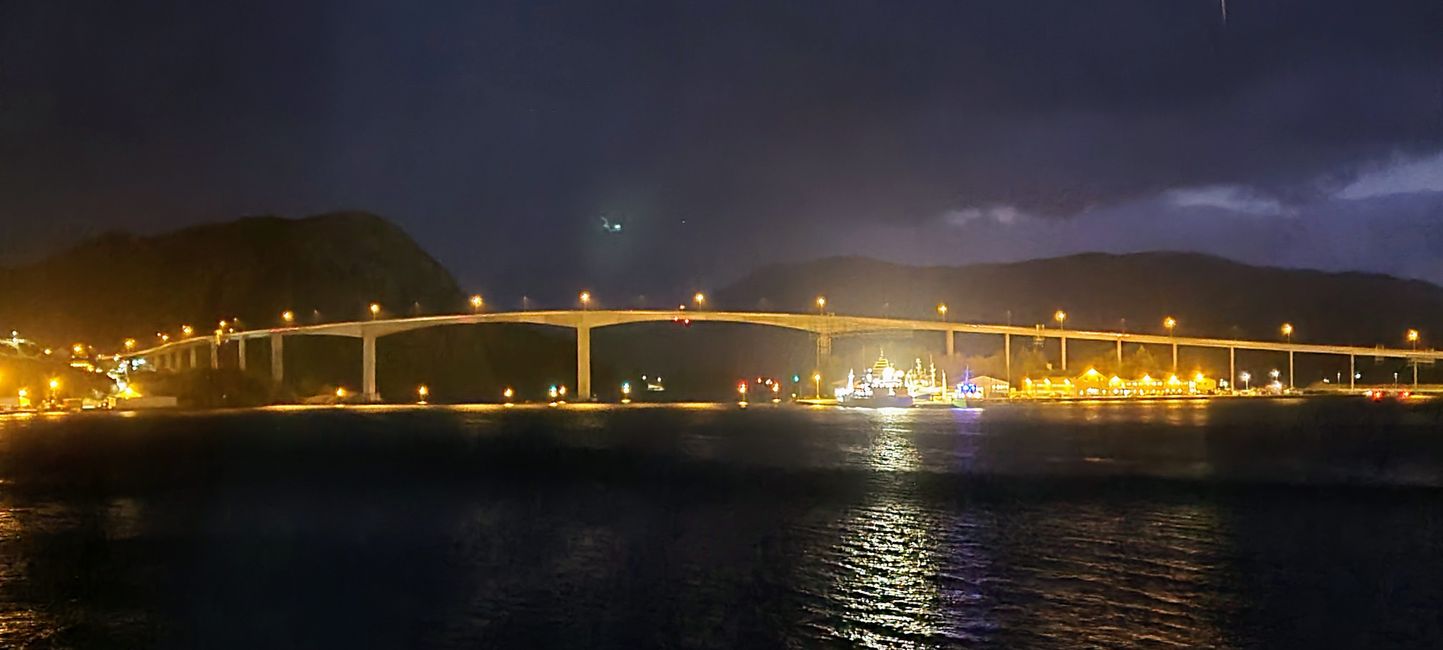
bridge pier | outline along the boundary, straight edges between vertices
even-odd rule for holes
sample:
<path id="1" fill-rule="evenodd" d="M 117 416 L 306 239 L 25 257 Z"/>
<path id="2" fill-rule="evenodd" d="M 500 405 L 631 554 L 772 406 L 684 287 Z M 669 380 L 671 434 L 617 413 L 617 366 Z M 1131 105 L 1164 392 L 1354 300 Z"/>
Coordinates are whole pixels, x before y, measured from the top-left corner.
<path id="1" fill-rule="evenodd" d="M 238 349 L 238 367 L 241 372 L 245 372 L 247 368 L 246 347 L 246 339 L 242 337 L 237 339 Z"/>
<path id="2" fill-rule="evenodd" d="M 282 383 L 284 376 L 284 367 L 283 358 L 284 354 L 283 339 L 283 335 L 276 333 L 272 333 L 269 338 L 270 344 L 270 368 L 272 381 L 278 385 Z"/>
<path id="3" fill-rule="evenodd" d="M 1067 369 L 1067 339 L 1064 333 L 1060 338 L 1061 370 L 1065 372 Z"/>
<path id="4" fill-rule="evenodd" d="M 1008 384 L 1009 391 L 1011 390 L 1012 376 L 1011 341 L 1011 333 L 1004 333 L 1004 350 L 1005 372 L 1005 379 Z"/>
<path id="5" fill-rule="evenodd" d="M 1178 345 L 1174 339 L 1171 346 L 1172 360 L 1172 374 L 1176 375 L 1178 371 Z"/>
<path id="6" fill-rule="evenodd" d="M 592 397 L 591 356 L 591 329 L 590 325 L 580 324 L 576 329 L 577 351 L 577 366 L 576 399 L 580 401 L 590 401 Z"/>
<path id="7" fill-rule="evenodd" d="M 1236 351 L 1236 347 L 1229 347 L 1229 389 L 1236 390 L 1235 386 L 1237 377 L 1236 376 L 1235 357 Z"/>
<path id="8" fill-rule="evenodd" d="M 362 382 L 362 398 L 368 402 L 376 402 L 381 401 L 376 386 L 376 336 L 368 332 L 363 332 L 362 341 L 363 345 Z"/>
<path id="9" fill-rule="evenodd" d="M 1356 373 L 1355 366 L 1355 354 L 1349 354 L 1349 387 L 1351 391 L 1355 388 Z"/>
<path id="10" fill-rule="evenodd" d="M 1116 365 L 1117 369 L 1115 374 L 1119 375 L 1123 372 L 1122 368 L 1123 364 L 1123 342 L 1120 337 L 1116 342 L 1115 350 L 1116 356 Z"/>
<path id="11" fill-rule="evenodd" d="M 946 356 L 949 358 L 955 356 L 955 332 L 951 331 L 944 331 Z"/>
<path id="12" fill-rule="evenodd" d="M 211 340 L 209 343 L 209 360 L 210 368 L 214 370 L 219 368 L 219 343 L 215 340 Z"/>
<path id="13" fill-rule="evenodd" d="M 189 369 L 198 369 L 198 346 L 192 345 L 189 348 Z"/>
<path id="14" fill-rule="evenodd" d="M 1294 352 L 1289 349 L 1288 356 L 1288 376 L 1289 380 L 1288 385 L 1290 389 L 1294 388 Z"/>

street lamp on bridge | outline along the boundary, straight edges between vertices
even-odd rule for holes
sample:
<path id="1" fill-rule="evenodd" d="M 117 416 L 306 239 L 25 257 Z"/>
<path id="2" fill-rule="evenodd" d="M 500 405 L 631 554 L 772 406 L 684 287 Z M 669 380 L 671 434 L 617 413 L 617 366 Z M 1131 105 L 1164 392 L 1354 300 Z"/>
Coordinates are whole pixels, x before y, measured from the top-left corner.
<path id="1" fill-rule="evenodd" d="M 293 311 L 289 310 L 286 310 L 281 313 L 281 319 L 283 323 L 287 326 L 293 325 L 295 319 L 295 315 Z"/>
<path id="2" fill-rule="evenodd" d="M 1294 351 L 1289 348 L 1288 352 L 1289 372 L 1289 388 L 1294 388 Z M 1283 323 L 1280 330 L 1285 337 L 1287 343 L 1291 345 L 1291 337 L 1295 327 L 1290 323 Z"/>
<path id="3" fill-rule="evenodd" d="M 820 314 L 824 313 L 824 311 L 827 301 L 824 296 L 818 296 L 815 301 Z"/>
<path id="4" fill-rule="evenodd" d="M 948 306 L 944 303 L 939 303 L 937 307 L 937 312 L 941 318 L 945 321 L 947 320 Z"/>
<path id="5" fill-rule="evenodd" d="M 469 300 L 469 303 L 474 314 L 477 312 L 484 306 L 484 301 L 481 295 L 472 295 Z"/>
<path id="6" fill-rule="evenodd" d="M 1406 338 L 1414 352 L 1416 352 L 1418 343 L 1420 339 L 1420 332 L 1416 329 L 1409 329 L 1406 333 Z M 1409 359 L 1413 366 L 1413 383 L 1416 390 L 1418 383 L 1418 359 L 1414 358 Z"/>
<path id="7" fill-rule="evenodd" d="M 379 316 L 381 309 L 380 303 L 374 303 L 374 302 L 369 305 L 368 309 L 372 319 L 375 320 Z"/>
<path id="8" fill-rule="evenodd" d="M 696 292 L 693 297 L 693 302 L 698 309 L 701 309 L 704 305 L 706 301 L 706 298 L 703 292 Z"/>
<path id="9" fill-rule="evenodd" d="M 589 304 L 591 301 L 591 292 L 584 290 L 579 293 L 579 300 L 582 306 L 583 310 L 589 309 Z"/>

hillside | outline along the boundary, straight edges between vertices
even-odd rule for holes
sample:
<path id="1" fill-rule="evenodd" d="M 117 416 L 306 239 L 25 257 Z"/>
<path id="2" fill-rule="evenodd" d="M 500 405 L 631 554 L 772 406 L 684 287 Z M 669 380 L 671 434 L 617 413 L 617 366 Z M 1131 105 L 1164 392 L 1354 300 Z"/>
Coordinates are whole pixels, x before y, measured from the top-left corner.
<path id="1" fill-rule="evenodd" d="M 250 325 L 273 324 L 282 310 L 292 309 L 303 323 L 315 319 L 340 320 L 360 317 L 371 300 L 396 313 L 453 311 L 464 307 L 463 297 L 450 273 L 418 246 L 407 234 L 383 219 L 364 213 L 334 213 L 299 219 L 256 217 L 195 227 L 153 237 L 118 234 L 105 235 L 31 265 L 0 271 L 0 324 L 51 341 L 84 341 L 113 350 L 124 337 L 153 337 L 156 331 L 176 331 L 183 322 L 204 330 L 222 318 L 237 318 Z"/>
<path id="2" fill-rule="evenodd" d="M 1178 334 L 1278 338 L 1280 323 L 1294 323 L 1296 339 L 1323 342 L 1402 345 L 1405 330 L 1411 327 L 1443 336 L 1443 288 L 1425 282 L 1364 273 L 1336 273 L 1251 266 L 1205 255 L 1157 252 L 1125 255 L 1087 254 L 1014 263 L 942 267 L 911 267 L 862 258 L 835 258 L 762 268 L 714 295 L 716 304 L 737 308 L 807 309 L 819 294 L 827 296 L 827 308 L 840 313 L 937 318 L 936 304 L 946 302 L 951 320 L 980 322 L 1053 325 L 1052 314 L 1059 308 L 1067 311 L 1069 327 L 1162 332 L 1161 319 L 1168 314 L 1179 320 Z"/>

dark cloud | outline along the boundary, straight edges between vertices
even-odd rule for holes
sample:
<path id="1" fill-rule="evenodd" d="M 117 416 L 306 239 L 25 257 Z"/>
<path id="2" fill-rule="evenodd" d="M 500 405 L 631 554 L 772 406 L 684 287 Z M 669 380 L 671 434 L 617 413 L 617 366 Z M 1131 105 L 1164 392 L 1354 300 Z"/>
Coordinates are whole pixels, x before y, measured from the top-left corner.
<path id="1" fill-rule="evenodd" d="M 1172 215 L 1194 212 L 1202 200 L 1250 225 L 1226 206 L 1276 206 L 1301 221 L 1321 211 L 1363 170 L 1443 150 L 1443 5 L 1435 1 L 1232 0 L 1226 24 L 1215 1 L 1177 1 L 573 3 L 251 2 L 220 8 L 194 3 L 0 2 L 0 215 L 14 235 L 0 253 L 12 256 L 88 232 L 118 227 L 151 230 L 242 213 L 366 208 L 397 219 L 469 283 L 532 291 L 584 282 L 648 285 L 701 282 L 771 257 L 861 249 L 967 215 L 1019 214 L 1091 227 L 1097 246 L 1136 237 L 1096 215 L 1145 204 L 1165 235 Z M 593 225 L 602 211 L 630 215 L 625 237 L 602 237 Z M 1021 241 L 1006 249 L 1018 257 L 1062 251 Z M 1349 261 L 1361 268 L 1384 268 L 1394 260 L 1363 256 Z"/>

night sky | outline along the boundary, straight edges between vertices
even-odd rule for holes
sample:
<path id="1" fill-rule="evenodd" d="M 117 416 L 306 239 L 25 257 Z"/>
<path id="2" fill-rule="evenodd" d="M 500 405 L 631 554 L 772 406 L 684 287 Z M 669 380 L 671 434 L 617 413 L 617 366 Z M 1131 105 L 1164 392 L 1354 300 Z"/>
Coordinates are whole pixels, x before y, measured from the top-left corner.
<path id="1" fill-rule="evenodd" d="M 719 285 L 765 262 L 859 253 L 918 264 L 1010 260 L 1086 251 L 1195 250 L 1255 263 L 1386 272 L 1443 282 L 1443 8 L 1439 0 L 1230 0 L 1207 0 L 851 2 L 271 2 L 92 2 L 0 0 L 0 263 L 15 263 L 107 230 L 151 232 L 249 214 L 301 215 L 343 209 L 364 209 L 395 220 L 454 272 L 463 286 L 501 295 L 542 294 L 583 286 L 630 292 L 682 291 Z M 624 220 L 623 233 L 603 232 L 600 216 Z"/>

